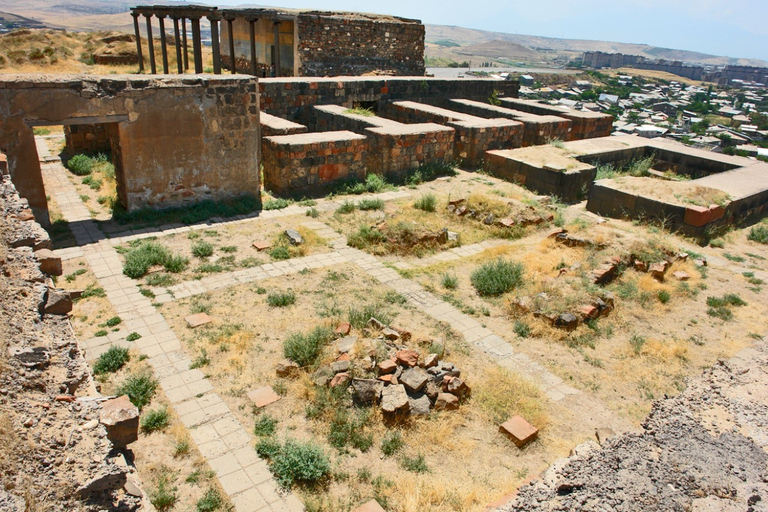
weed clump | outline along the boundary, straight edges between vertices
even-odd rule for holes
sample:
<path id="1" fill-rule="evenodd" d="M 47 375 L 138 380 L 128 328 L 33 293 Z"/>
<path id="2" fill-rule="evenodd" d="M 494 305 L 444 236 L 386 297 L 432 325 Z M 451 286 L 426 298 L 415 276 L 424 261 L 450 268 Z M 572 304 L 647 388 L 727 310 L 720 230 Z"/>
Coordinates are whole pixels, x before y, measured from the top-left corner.
<path id="1" fill-rule="evenodd" d="M 278 420 L 270 415 L 264 414 L 257 419 L 254 428 L 254 434 L 260 437 L 267 437 L 272 435 L 275 433 Z"/>
<path id="2" fill-rule="evenodd" d="M 276 440 L 269 443 L 258 443 L 257 448 L 261 445 L 261 451 L 271 460 L 270 469 L 281 486 L 289 488 L 295 484 L 314 485 L 332 473 L 330 461 L 321 448 L 312 442 L 302 442 L 289 439 L 281 446 Z"/>
<path id="3" fill-rule="evenodd" d="M 100 375 L 108 373 L 113 373 L 121 369 L 130 358 L 128 349 L 115 346 L 111 346 L 105 353 L 101 354 L 93 365 L 93 370 L 95 375 Z"/>
<path id="4" fill-rule="evenodd" d="M 214 252 L 214 247 L 211 243 L 203 241 L 199 241 L 192 245 L 191 251 L 193 255 L 199 258 L 206 258 L 212 256 Z"/>
<path id="5" fill-rule="evenodd" d="M 70 158 L 67 163 L 67 168 L 74 174 L 78 176 L 85 176 L 91 174 L 94 163 L 94 159 L 88 155 L 82 154 L 77 154 Z"/>
<path id="6" fill-rule="evenodd" d="M 384 201 L 375 197 L 374 199 L 364 199 L 359 202 L 357 207 L 361 210 L 365 211 L 374 210 L 382 210 L 384 207 Z"/>
<path id="7" fill-rule="evenodd" d="M 492 262 L 485 263 L 471 274 L 470 280 L 480 296 L 495 296 L 508 292 L 522 283 L 524 268 L 521 263 L 508 261 L 502 258 L 500 258 Z"/>
<path id="8" fill-rule="evenodd" d="M 319 356 L 323 348 L 333 337 L 333 333 L 328 327 L 318 327 L 306 334 L 299 333 L 295 333 L 289 336 L 285 341 L 283 345 L 284 356 L 303 367 L 307 367 L 313 365 Z"/>
<path id="9" fill-rule="evenodd" d="M 153 241 L 146 241 L 126 251 L 124 255 L 125 261 L 123 272 L 126 276 L 136 279 L 143 277 L 149 271 L 150 267 L 157 265 L 162 265 L 168 272 L 177 273 L 183 271 L 188 266 L 188 259 L 178 256 L 174 256 L 167 247 Z"/>
<path id="10" fill-rule="evenodd" d="M 208 489 L 205 493 L 196 503 L 196 512 L 213 512 L 220 509 L 223 505 L 223 501 L 219 493 L 216 489 Z"/>
<path id="11" fill-rule="evenodd" d="M 768 244 L 768 226 L 760 225 L 761 226 L 756 226 L 751 229 L 748 235 L 748 239 L 762 244 Z"/>
<path id="12" fill-rule="evenodd" d="M 437 203 L 436 199 L 434 194 L 424 194 L 414 202 L 414 208 L 427 212 L 435 212 Z"/>
<path id="13" fill-rule="evenodd" d="M 165 429 L 169 423 L 169 418 L 167 409 L 165 407 L 150 411 L 148 411 L 141 419 L 141 429 L 145 432 L 153 432 Z"/>
<path id="14" fill-rule="evenodd" d="M 746 306 L 747 304 L 738 294 L 726 294 L 721 297 L 716 297 L 712 296 L 708 297 L 706 302 L 708 307 L 707 315 L 727 321 L 733 319 L 733 311 L 731 310 L 731 306 L 737 307 Z"/>
<path id="15" fill-rule="evenodd" d="M 444 288 L 449 289 L 456 289 L 458 286 L 458 279 L 456 275 L 445 273 L 441 278 L 441 283 Z"/>
<path id="16" fill-rule="evenodd" d="M 128 376 L 115 390 L 115 395 L 127 395 L 132 403 L 140 410 L 151 401 L 157 389 L 158 383 L 148 372 L 141 373 Z"/>
<path id="17" fill-rule="evenodd" d="M 267 302 L 270 307 L 286 307 L 294 304 L 296 300 L 296 294 L 291 290 L 285 292 L 277 292 L 268 294 L 267 298 Z"/>
<path id="18" fill-rule="evenodd" d="M 384 437 L 381 442 L 381 450 L 385 456 L 390 456 L 394 454 L 402 448 L 403 442 L 401 436 L 400 431 L 396 430 L 387 433 Z"/>

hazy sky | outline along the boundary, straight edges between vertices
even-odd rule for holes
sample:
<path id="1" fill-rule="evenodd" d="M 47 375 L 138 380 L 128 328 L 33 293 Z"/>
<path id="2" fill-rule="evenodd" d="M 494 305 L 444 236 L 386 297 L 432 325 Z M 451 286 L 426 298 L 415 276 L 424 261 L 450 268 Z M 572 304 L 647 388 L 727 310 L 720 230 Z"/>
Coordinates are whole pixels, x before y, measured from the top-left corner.
<path id="1" fill-rule="evenodd" d="M 462 1 L 416 0 L 394 0 L 372 3 L 349 0 L 280 0 L 271 5 L 294 8 L 308 8 L 322 10 L 347 10 L 391 14 L 420 19 L 425 23 L 460 26 L 495 31 L 566 38 L 603 40 L 645 44 L 735 57 L 768 59 L 768 0 L 466 0 Z M 245 0 L 213 0 L 205 2 L 221 6 L 243 5 Z"/>

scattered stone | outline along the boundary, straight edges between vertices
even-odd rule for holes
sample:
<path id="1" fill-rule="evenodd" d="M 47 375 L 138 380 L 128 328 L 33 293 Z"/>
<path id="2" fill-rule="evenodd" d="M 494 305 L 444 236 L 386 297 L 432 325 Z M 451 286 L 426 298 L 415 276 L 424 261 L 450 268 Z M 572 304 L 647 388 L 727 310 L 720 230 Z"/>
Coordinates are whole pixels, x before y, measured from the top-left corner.
<path id="1" fill-rule="evenodd" d="M 338 353 L 343 354 L 348 353 L 352 351 L 358 339 L 358 337 L 354 335 L 350 335 L 344 337 L 340 339 L 336 342 L 336 349 Z"/>
<path id="2" fill-rule="evenodd" d="M 602 291 L 601 294 L 601 300 L 609 307 L 607 308 L 614 309 L 615 307 L 615 296 L 613 292 L 607 291 Z"/>
<path id="3" fill-rule="evenodd" d="M 202 312 L 185 317 L 185 320 L 190 328 L 196 328 L 203 325 L 210 323 L 212 320 L 210 316 L 206 313 Z"/>
<path id="4" fill-rule="evenodd" d="M 449 200 L 448 204 L 452 206 L 457 206 L 462 204 L 467 200 L 464 198 L 458 198 L 460 199 Z"/>
<path id="5" fill-rule="evenodd" d="M 383 330 L 386 326 L 381 322 L 375 318 L 374 319 L 373 317 L 369 319 L 368 324 L 371 327 L 378 330 Z"/>
<path id="6" fill-rule="evenodd" d="M 378 362 L 377 369 L 379 375 L 384 375 L 393 373 L 397 370 L 397 366 L 396 362 L 390 359 Z"/>
<path id="7" fill-rule="evenodd" d="M 118 448 L 124 448 L 129 444 L 134 442 L 138 439 L 139 419 L 139 409 L 131 403 L 127 394 L 122 396 L 103 402 L 99 420 L 106 427 L 108 439 Z"/>
<path id="8" fill-rule="evenodd" d="M 706 267 L 707 265 L 707 260 L 703 258 L 698 258 L 700 259 L 695 259 L 693 260 L 695 265 L 702 267 Z"/>
<path id="9" fill-rule="evenodd" d="M 397 363 L 404 366 L 413 367 L 418 365 L 419 353 L 413 350 L 405 349 L 406 350 L 401 350 L 396 353 L 396 359 Z"/>
<path id="10" fill-rule="evenodd" d="M 432 402 L 435 402 L 437 398 L 441 391 L 440 387 L 433 381 L 431 379 L 427 384 L 424 389 L 425 394 L 427 395 Z"/>
<path id="11" fill-rule="evenodd" d="M 269 241 L 265 240 L 258 240 L 254 242 L 253 241 L 252 246 L 259 251 L 263 251 L 271 248 L 273 244 Z"/>
<path id="12" fill-rule="evenodd" d="M 436 366 L 438 363 L 439 359 L 438 355 L 434 353 L 430 353 L 424 358 L 421 364 L 422 368 L 430 368 Z"/>
<path id="13" fill-rule="evenodd" d="M 350 361 L 347 359 L 343 360 L 336 361 L 331 364 L 331 371 L 335 374 L 348 371 L 350 369 L 351 365 Z"/>
<path id="14" fill-rule="evenodd" d="M 594 319 L 599 315 L 599 311 L 597 307 L 590 304 L 586 304 L 579 307 L 579 313 L 586 319 Z"/>
<path id="15" fill-rule="evenodd" d="M 128 494 L 135 497 L 143 497 L 143 492 L 141 488 L 138 483 L 133 480 L 129 475 L 123 488 L 126 492 Z"/>
<path id="16" fill-rule="evenodd" d="M 647 272 L 648 270 L 648 265 L 643 261 L 635 259 L 633 263 L 634 268 L 638 271 L 641 272 Z"/>
<path id="17" fill-rule="evenodd" d="M 127 468 L 121 468 L 115 465 L 109 465 L 93 478 L 78 488 L 78 493 L 81 498 L 85 498 L 94 493 L 98 493 L 106 491 L 119 489 L 125 485 L 127 480 Z"/>
<path id="18" fill-rule="evenodd" d="M 414 415 L 429 415 L 431 406 L 432 405 L 430 400 L 426 394 L 421 394 L 418 396 L 410 396 L 408 400 L 410 413 Z"/>
<path id="19" fill-rule="evenodd" d="M 593 284 L 606 284 L 613 280 L 616 276 L 617 272 L 617 265 L 614 263 L 606 263 L 595 269 L 591 271 L 593 278 Z"/>
<path id="20" fill-rule="evenodd" d="M 533 307 L 532 299 L 528 297 L 522 297 L 514 299 L 510 303 L 510 305 L 515 312 L 519 314 L 525 314 L 530 313 Z"/>
<path id="21" fill-rule="evenodd" d="M 690 275 L 686 272 L 681 270 L 679 270 L 672 273 L 673 277 L 680 281 L 686 281 L 690 279 Z"/>
<path id="22" fill-rule="evenodd" d="M 371 500 L 353 510 L 352 512 L 386 512 L 384 508 L 375 500 Z"/>
<path id="23" fill-rule="evenodd" d="M 311 379 L 315 385 L 322 387 L 326 386 L 334 376 L 334 372 L 332 370 L 330 366 L 322 366 L 312 374 Z"/>
<path id="24" fill-rule="evenodd" d="M 286 229 L 284 234 L 292 245 L 299 245 L 303 243 L 303 239 L 299 232 L 293 229 Z"/>
<path id="25" fill-rule="evenodd" d="M 333 377 L 329 383 L 330 387 L 334 388 L 340 386 L 344 386 L 349 383 L 351 378 L 349 372 L 342 372 L 337 374 Z"/>
<path id="26" fill-rule="evenodd" d="M 40 270 L 45 273 L 52 276 L 61 276 L 63 272 L 62 269 L 62 262 L 61 258 L 55 255 L 54 252 L 49 249 L 41 249 L 34 253 L 38 261 Z"/>
<path id="27" fill-rule="evenodd" d="M 50 356 L 48 350 L 43 347 L 28 348 L 14 347 L 9 347 L 9 354 L 20 362 L 22 366 L 32 369 L 40 369 L 46 366 L 50 360 Z"/>
<path id="28" fill-rule="evenodd" d="M 574 330 L 578 327 L 579 321 L 578 317 L 571 313 L 564 313 L 557 316 L 554 323 L 555 327 L 561 327 L 567 330 Z"/>
<path id="29" fill-rule="evenodd" d="M 67 315 L 72 309 L 73 305 L 71 297 L 68 292 L 60 289 L 50 288 L 47 294 L 45 305 L 43 312 L 47 314 L 60 315 Z"/>
<path id="30" fill-rule="evenodd" d="M 471 391 L 469 387 L 461 378 L 448 376 L 443 380 L 443 389 L 447 392 L 456 396 L 460 398 L 464 398 L 470 395 Z"/>
<path id="31" fill-rule="evenodd" d="M 395 384 L 399 383 L 395 374 L 388 374 L 384 375 L 381 375 L 377 378 L 381 381 L 387 384 Z"/>
<path id="32" fill-rule="evenodd" d="M 492 225 L 494 222 L 495 218 L 493 214 L 491 213 L 489 213 L 482 221 L 483 224 L 488 225 Z"/>
<path id="33" fill-rule="evenodd" d="M 253 402 L 256 407 L 261 408 L 277 401 L 281 398 L 273 389 L 271 386 L 266 386 L 250 391 L 246 396 Z"/>
<path id="34" fill-rule="evenodd" d="M 519 415 L 517 415 L 510 418 L 500 426 L 501 431 L 511 437 L 518 448 L 521 448 L 530 442 L 536 439 L 538 433 L 538 429 L 534 427 L 527 421 Z"/>
<path id="35" fill-rule="evenodd" d="M 649 268 L 649 272 L 652 276 L 654 278 L 660 281 L 664 281 L 665 274 L 670 264 L 666 261 L 661 261 L 663 262 L 659 262 L 651 264 Z"/>
<path id="36" fill-rule="evenodd" d="M 412 393 L 421 391 L 428 381 L 430 377 L 421 368 L 415 367 L 404 371 L 398 379 L 398 382 L 405 386 L 406 389 Z"/>
<path id="37" fill-rule="evenodd" d="M 395 341 L 399 339 L 400 338 L 400 334 L 396 331 L 395 330 L 388 327 L 385 327 L 382 331 L 382 333 L 386 339 L 387 339 L 391 341 Z"/>
<path id="38" fill-rule="evenodd" d="M 498 224 L 503 227 L 510 228 L 512 228 L 515 224 L 515 220 L 510 218 L 503 218 L 498 220 Z"/>
<path id="39" fill-rule="evenodd" d="M 276 368 L 276 375 L 279 377 L 284 377 L 292 378 L 298 376 L 300 368 L 298 364 L 288 359 L 284 359 L 277 363 Z"/>
<path id="40" fill-rule="evenodd" d="M 607 439 L 615 435 L 616 435 L 615 431 L 609 428 L 598 428 L 595 432 L 596 439 L 600 445 L 603 445 Z"/>
<path id="41" fill-rule="evenodd" d="M 351 324 L 348 322 L 340 322 L 336 328 L 335 333 L 343 336 L 347 336 L 351 330 Z"/>
<path id="42" fill-rule="evenodd" d="M 684 252 L 681 252 L 676 255 L 677 260 L 680 261 L 686 262 L 690 254 Z"/>
<path id="43" fill-rule="evenodd" d="M 371 404 L 379 401 L 384 384 L 382 382 L 372 379 L 359 379 L 357 378 L 352 380 L 353 397 L 356 402 L 360 404 Z"/>
<path id="44" fill-rule="evenodd" d="M 409 410 L 409 398 L 405 388 L 402 384 L 386 386 L 381 392 L 381 409 L 384 414 L 398 414 L 407 413 Z"/>
<path id="45" fill-rule="evenodd" d="M 436 398 L 434 408 L 436 410 L 455 410 L 459 408 L 459 399 L 455 395 L 448 393 L 439 393 Z"/>
<path id="46" fill-rule="evenodd" d="M 411 337 L 411 332 L 404 329 L 396 326 L 392 326 L 391 328 L 396 331 L 399 335 L 401 340 L 405 342 L 406 342 L 410 341 Z"/>
<path id="47" fill-rule="evenodd" d="M 467 211 L 467 210 L 466 206 L 460 206 L 456 208 L 455 212 L 457 216 L 462 216 L 466 215 Z"/>

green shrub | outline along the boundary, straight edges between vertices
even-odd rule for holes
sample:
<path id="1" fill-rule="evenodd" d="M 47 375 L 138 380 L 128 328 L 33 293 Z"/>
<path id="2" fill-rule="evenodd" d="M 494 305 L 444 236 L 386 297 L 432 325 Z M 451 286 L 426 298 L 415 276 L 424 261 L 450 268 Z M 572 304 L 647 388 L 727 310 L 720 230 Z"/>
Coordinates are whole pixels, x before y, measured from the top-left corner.
<path id="1" fill-rule="evenodd" d="M 402 448 L 403 444 L 402 438 L 399 430 L 395 430 L 387 433 L 384 437 L 381 442 L 381 449 L 384 455 L 389 456 L 393 455 Z"/>
<path id="2" fill-rule="evenodd" d="M 348 320 L 351 326 L 356 329 L 363 329 L 371 318 L 375 318 L 384 324 L 390 324 L 391 316 L 381 304 L 375 303 L 373 304 L 367 304 L 360 307 L 353 307 L 348 310 Z"/>
<path id="3" fill-rule="evenodd" d="M 130 249 L 124 254 L 125 262 L 123 272 L 126 276 L 136 279 L 144 276 L 148 272 L 149 268 L 155 265 L 162 265 L 167 271 L 175 273 L 183 271 L 188 266 L 188 260 L 180 256 L 173 256 L 168 248 L 154 241 L 146 241 Z"/>
<path id="4" fill-rule="evenodd" d="M 356 204 L 353 202 L 348 200 L 344 200 L 337 210 L 338 213 L 342 214 L 346 214 L 354 212 L 356 208 Z"/>
<path id="5" fill-rule="evenodd" d="M 306 216 L 313 218 L 318 218 L 320 214 L 319 215 L 319 211 L 316 208 L 312 207 L 313 208 L 308 208 L 306 211 Z"/>
<path id="6" fill-rule="evenodd" d="M 270 199 L 264 202 L 263 206 L 263 210 L 274 210 L 281 209 L 285 208 L 290 205 L 290 201 L 282 198 L 277 198 L 275 199 Z"/>
<path id="7" fill-rule="evenodd" d="M 211 243 L 203 241 L 198 241 L 192 245 L 191 250 L 193 255 L 199 258 L 206 258 L 212 256 L 214 252 L 214 247 Z"/>
<path id="8" fill-rule="evenodd" d="M 334 447 L 341 450 L 349 444 L 365 453 L 373 445 L 373 436 L 369 433 L 365 433 L 363 429 L 368 419 L 367 413 L 352 414 L 348 413 L 344 407 L 335 409 L 331 423 L 328 438 L 329 443 Z"/>
<path id="9" fill-rule="evenodd" d="M 146 285 L 154 287 L 167 287 L 173 285 L 176 281 L 175 277 L 167 273 L 153 273 L 146 277 Z"/>
<path id="10" fill-rule="evenodd" d="M 270 307 L 286 307 L 294 304 L 296 300 L 296 294 L 291 290 L 285 292 L 277 292 L 268 294 L 267 298 L 267 302 Z"/>
<path id="11" fill-rule="evenodd" d="M 331 470 L 330 461 L 320 447 L 310 442 L 306 443 L 288 439 L 283 447 L 273 456 L 270 468 L 277 480 L 282 486 L 287 488 L 296 483 L 311 485 L 321 480 L 330 474 Z"/>
<path id="12" fill-rule="evenodd" d="M 513 327 L 513 331 L 521 338 L 528 338 L 531 334 L 531 330 L 528 324 L 522 321 L 516 321 Z"/>
<path id="13" fill-rule="evenodd" d="M 450 274 L 446 273 L 442 275 L 441 280 L 442 286 L 447 289 L 456 289 L 458 286 L 458 280 L 457 276 Z"/>
<path id="14" fill-rule="evenodd" d="M 291 258 L 290 250 L 286 247 L 282 246 L 278 246 L 270 250 L 269 254 L 272 259 L 277 260 L 286 260 Z"/>
<path id="15" fill-rule="evenodd" d="M 101 329 L 97 331 L 94 334 L 95 337 L 103 337 L 108 335 L 109 334 L 107 330 Z"/>
<path id="16" fill-rule="evenodd" d="M 762 244 L 768 244 L 768 226 L 762 225 L 752 227 L 748 235 L 748 239 Z"/>
<path id="17" fill-rule="evenodd" d="M 716 239 L 712 239 L 709 243 L 710 246 L 714 248 L 723 248 L 725 245 L 725 241 L 721 238 L 714 238 Z"/>
<path id="18" fill-rule="evenodd" d="M 423 194 L 420 198 L 415 201 L 414 206 L 417 209 L 427 212 L 432 212 L 436 211 L 436 199 L 434 194 Z"/>
<path id="19" fill-rule="evenodd" d="M 152 504 L 158 511 L 162 512 L 173 507 L 177 500 L 177 488 L 173 486 L 166 475 L 162 474 L 158 479 L 156 486 L 153 490 L 149 492 L 149 497 Z"/>
<path id="20" fill-rule="evenodd" d="M 385 239 L 384 235 L 377 229 L 368 225 L 364 224 L 358 227 L 358 231 L 351 234 L 348 238 L 348 244 L 351 246 L 362 250 L 372 244 L 377 244 L 383 242 Z"/>
<path id="21" fill-rule="evenodd" d="M 114 316 L 105 321 L 105 325 L 109 327 L 114 327 L 118 325 L 122 322 L 121 318 L 118 316 Z"/>
<path id="22" fill-rule="evenodd" d="M 734 262 L 744 262 L 745 258 L 741 256 L 737 255 L 735 255 L 725 252 L 727 253 L 723 253 L 723 256 L 727 259 Z"/>
<path id="23" fill-rule="evenodd" d="M 509 291 L 522 283 L 524 268 L 522 264 L 509 261 L 500 258 L 495 261 L 485 263 L 471 274 L 471 282 L 480 296 L 489 296 L 500 295 Z"/>
<path id="24" fill-rule="evenodd" d="M 306 334 L 299 333 L 295 333 L 289 336 L 285 341 L 283 345 L 284 356 L 289 359 L 304 367 L 314 364 L 326 343 L 333 338 L 333 333 L 328 327 L 318 327 Z"/>
<path id="25" fill-rule="evenodd" d="M 126 348 L 115 346 L 111 346 L 107 351 L 100 355 L 92 366 L 95 375 L 115 372 L 122 368 L 130 358 L 128 349 Z"/>
<path id="26" fill-rule="evenodd" d="M 65 280 L 69 283 L 74 282 L 77 277 L 78 276 L 86 273 L 88 271 L 85 269 L 78 269 L 65 276 Z"/>
<path id="27" fill-rule="evenodd" d="M 118 385 L 115 391 L 115 395 L 127 395 L 132 403 L 141 410 L 145 406 L 151 401 L 157 389 L 158 383 L 148 372 L 135 374 L 129 376 Z"/>
<path id="28" fill-rule="evenodd" d="M 712 296 L 708 297 L 706 302 L 708 306 L 712 307 L 737 306 L 745 306 L 748 304 L 737 294 L 726 294 L 721 297 L 714 297 Z"/>
<path id="29" fill-rule="evenodd" d="M 368 192 L 372 193 L 376 193 L 381 192 L 390 187 L 383 176 L 375 174 L 367 174 L 365 182 L 365 187 Z"/>
<path id="30" fill-rule="evenodd" d="M 144 432 L 153 432 L 165 429 L 169 423 L 168 411 L 165 407 L 158 409 L 149 411 L 142 415 L 140 424 L 141 428 Z"/>
<path id="31" fill-rule="evenodd" d="M 384 201 L 375 197 L 374 199 L 364 199 L 358 202 L 358 208 L 365 211 L 374 210 L 382 210 L 384 207 Z"/>
<path id="32" fill-rule="evenodd" d="M 67 161 L 67 167 L 74 175 L 83 176 L 89 175 L 92 171 L 94 161 L 90 156 L 82 154 L 76 154 Z"/>
<path id="33" fill-rule="evenodd" d="M 260 437 L 265 437 L 273 435 L 276 431 L 278 420 L 270 415 L 266 414 L 261 414 L 257 419 L 255 423 L 254 430 L 254 434 Z"/>
<path id="34" fill-rule="evenodd" d="M 279 441 L 278 441 L 272 437 L 262 437 L 257 443 L 255 447 L 256 451 L 261 457 L 271 459 L 275 457 L 280 451 L 282 447 Z"/>
<path id="35" fill-rule="evenodd" d="M 424 457 L 421 453 L 416 456 L 414 457 L 403 456 L 400 461 L 401 467 L 406 470 L 417 473 L 424 473 L 430 471 L 427 465 Z"/>
<path id="36" fill-rule="evenodd" d="M 132 332 L 127 335 L 126 340 L 126 341 L 131 342 L 135 341 L 143 337 L 137 332 Z"/>
<path id="37" fill-rule="evenodd" d="M 213 512 L 220 509 L 223 505 L 223 501 L 218 491 L 214 489 L 208 489 L 202 497 L 196 502 L 196 512 Z"/>
<path id="38" fill-rule="evenodd" d="M 659 290 L 657 293 L 657 298 L 662 304 L 666 304 L 670 301 L 671 297 L 670 293 L 665 290 Z"/>

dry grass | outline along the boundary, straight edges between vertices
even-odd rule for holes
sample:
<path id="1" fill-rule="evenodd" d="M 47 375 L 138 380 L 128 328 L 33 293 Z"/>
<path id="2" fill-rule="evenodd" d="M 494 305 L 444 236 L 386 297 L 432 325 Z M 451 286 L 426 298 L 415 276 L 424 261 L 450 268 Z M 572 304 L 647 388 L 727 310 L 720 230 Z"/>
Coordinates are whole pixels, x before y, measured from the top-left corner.
<path id="1" fill-rule="evenodd" d="M 501 423 L 511 416 L 518 414 L 522 416 L 541 430 L 546 427 L 549 420 L 543 406 L 546 401 L 544 395 L 536 385 L 519 375 L 514 374 L 496 366 L 490 366 L 473 388 L 473 403 L 487 420 L 494 423 Z"/>
<path id="2" fill-rule="evenodd" d="M 691 204 L 703 206 L 708 206 L 714 204 L 724 205 L 730 200 L 730 196 L 719 190 L 707 187 L 703 187 L 690 182 L 660 180 L 656 178 L 642 177 L 622 177 L 611 180 L 619 190 L 625 190 L 665 202 L 682 205 Z"/>

